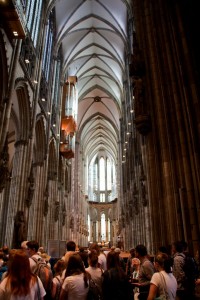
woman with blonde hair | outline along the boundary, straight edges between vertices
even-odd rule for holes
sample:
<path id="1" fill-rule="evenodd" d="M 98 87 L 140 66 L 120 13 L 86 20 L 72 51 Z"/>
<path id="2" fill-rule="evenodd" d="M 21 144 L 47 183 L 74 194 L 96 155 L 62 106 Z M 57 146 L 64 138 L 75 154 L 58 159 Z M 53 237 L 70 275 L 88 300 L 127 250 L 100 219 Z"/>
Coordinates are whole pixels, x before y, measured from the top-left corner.
<path id="1" fill-rule="evenodd" d="M 40 299 L 42 300 L 46 293 L 43 287 L 41 280 L 35 275 L 31 271 L 30 267 L 29 258 L 23 250 L 16 250 L 8 264 L 8 271 L 5 278 L 3 280 L 0 285 L 0 300 L 10 299 L 15 300 L 33 300 Z"/>

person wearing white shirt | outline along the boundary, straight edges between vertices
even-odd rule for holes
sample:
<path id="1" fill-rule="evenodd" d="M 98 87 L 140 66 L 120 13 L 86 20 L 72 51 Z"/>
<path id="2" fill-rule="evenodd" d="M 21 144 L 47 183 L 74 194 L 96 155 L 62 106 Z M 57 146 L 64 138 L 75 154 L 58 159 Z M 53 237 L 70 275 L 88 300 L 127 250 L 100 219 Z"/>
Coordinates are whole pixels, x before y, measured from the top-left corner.
<path id="1" fill-rule="evenodd" d="M 157 296 L 163 297 L 164 295 L 167 299 L 171 300 L 175 300 L 176 296 L 177 287 L 177 283 L 176 279 L 172 273 L 171 268 L 171 260 L 169 256 L 164 253 L 160 253 L 156 256 L 155 261 L 155 268 L 158 272 L 154 273 L 151 279 L 150 285 L 150 289 L 149 294 L 147 300 L 152 300 Z"/>

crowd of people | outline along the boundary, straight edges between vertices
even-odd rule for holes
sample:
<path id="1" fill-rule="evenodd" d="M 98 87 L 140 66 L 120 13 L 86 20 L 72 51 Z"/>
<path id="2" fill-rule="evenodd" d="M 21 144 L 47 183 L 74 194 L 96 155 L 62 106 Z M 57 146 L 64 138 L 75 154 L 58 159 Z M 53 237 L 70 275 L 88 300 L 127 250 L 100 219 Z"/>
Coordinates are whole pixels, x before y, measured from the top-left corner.
<path id="1" fill-rule="evenodd" d="M 9 249 L 5 246 L 0 249 L 0 300 L 34 300 L 38 299 L 55 300 L 129 300 L 152 300 L 157 299 L 180 300 L 190 300 L 197 299 L 195 295 L 195 286 L 200 285 L 199 272 L 198 264 L 195 260 L 187 251 L 187 244 L 184 242 L 173 243 L 170 254 L 165 247 L 160 247 L 158 253 L 153 257 L 148 255 L 147 248 L 143 245 L 138 245 L 134 248 L 130 249 L 130 254 L 127 260 L 124 259 L 119 248 L 112 247 L 104 251 L 95 243 L 87 249 L 80 247 L 78 250 L 74 241 L 68 241 L 66 244 L 66 253 L 60 258 L 52 258 L 45 252 L 43 247 L 39 247 L 38 241 L 24 241 L 21 245 L 21 249 Z"/>

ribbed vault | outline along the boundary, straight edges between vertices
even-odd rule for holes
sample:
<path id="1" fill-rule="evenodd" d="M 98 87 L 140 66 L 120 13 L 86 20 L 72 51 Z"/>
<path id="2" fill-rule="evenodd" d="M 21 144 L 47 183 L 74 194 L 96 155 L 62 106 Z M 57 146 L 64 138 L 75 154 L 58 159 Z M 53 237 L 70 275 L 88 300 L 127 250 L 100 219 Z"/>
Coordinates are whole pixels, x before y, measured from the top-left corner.
<path id="1" fill-rule="evenodd" d="M 49 12 L 55 5 L 57 28 L 57 52 L 61 44 L 62 45 L 64 60 L 64 78 L 71 76 L 77 76 L 78 81 L 77 86 L 79 100 L 77 125 L 78 131 L 77 138 L 81 145 L 84 156 L 91 160 L 93 156 L 103 149 L 117 162 L 118 154 L 118 146 L 120 125 L 119 122 L 121 116 L 122 102 L 124 98 L 123 89 L 123 82 L 126 76 L 125 63 L 125 59 L 128 52 L 127 27 L 127 21 L 128 15 L 131 11 L 130 4 L 131 1 L 119 0 L 101 0 L 75 0 L 71 1 L 61 0 L 59 1 L 52 1 L 49 6 Z"/>

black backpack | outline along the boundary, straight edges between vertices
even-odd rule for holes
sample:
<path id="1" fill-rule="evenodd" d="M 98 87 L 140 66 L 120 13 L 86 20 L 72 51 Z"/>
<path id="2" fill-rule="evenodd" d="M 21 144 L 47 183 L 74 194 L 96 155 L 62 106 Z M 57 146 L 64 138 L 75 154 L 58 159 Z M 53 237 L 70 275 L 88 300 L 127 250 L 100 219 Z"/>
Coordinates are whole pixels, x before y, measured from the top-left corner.
<path id="1" fill-rule="evenodd" d="M 186 280 L 193 281 L 195 281 L 198 277 L 198 266 L 195 260 L 192 256 L 186 255 L 184 261 L 184 263 L 183 270 L 185 274 Z"/>
<path id="2" fill-rule="evenodd" d="M 100 300 L 102 299 L 102 295 L 101 292 L 95 282 L 91 279 L 89 281 L 89 288 L 87 298 L 87 300 Z"/>
<path id="3" fill-rule="evenodd" d="M 183 285 L 186 291 L 188 291 L 191 295 L 194 293 L 195 287 L 195 282 L 198 277 L 198 265 L 195 260 L 192 256 L 186 254 L 184 260 L 183 270 L 185 274 L 184 282 Z M 180 256 L 182 256 L 181 254 Z"/>

